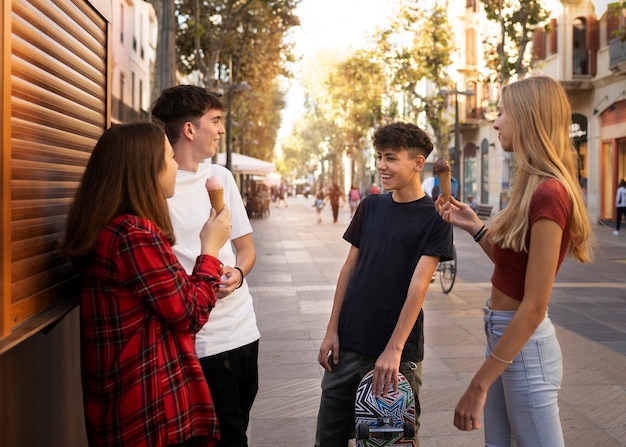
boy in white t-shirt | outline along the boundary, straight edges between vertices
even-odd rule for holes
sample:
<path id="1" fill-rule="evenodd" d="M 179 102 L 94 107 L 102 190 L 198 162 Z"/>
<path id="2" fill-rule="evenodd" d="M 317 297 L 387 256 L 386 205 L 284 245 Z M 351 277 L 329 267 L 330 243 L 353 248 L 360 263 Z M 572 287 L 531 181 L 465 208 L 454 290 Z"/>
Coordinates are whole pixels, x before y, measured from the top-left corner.
<path id="1" fill-rule="evenodd" d="M 224 106 L 219 94 L 198 86 L 181 85 L 164 89 L 152 108 L 152 117 L 162 123 L 174 150 L 178 168 L 175 195 L 167 201 L 177 242 L 173 249 L 186 271 L 191 272 L 200 249 L 199 233 L 212 208 L 205 184 L 208 177 L 217 176 L 224 187 L 224 203 L 231 212 L 232 224 L 230 240 L 220 250 L 218 257 L 223 264 L 223 276 L 218 293 L 218 300 L 208 322 L 196 336 L 196 351 L 212 395 L 220 429 L 221 440 L 219 446 L 248 446 L 246 433 L 251 408 L 258 390 L 258 345 L 260 336 L 257 326 L 253 303 L 245 278 L 254 266 L 256 255 L 251 234 L 252 230 L 241 196 L 231 172 L 221 166 L 203 162 L 212 158 L 225 131 L 222 121 Z"/>

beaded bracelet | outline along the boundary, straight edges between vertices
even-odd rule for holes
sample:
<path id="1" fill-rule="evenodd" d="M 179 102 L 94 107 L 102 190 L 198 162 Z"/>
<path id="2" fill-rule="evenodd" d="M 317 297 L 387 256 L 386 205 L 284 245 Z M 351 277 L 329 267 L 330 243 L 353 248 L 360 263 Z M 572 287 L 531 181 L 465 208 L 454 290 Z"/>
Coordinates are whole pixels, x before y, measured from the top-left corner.
<path id="1" fill-rule="evenodd" d="M 237 287 L 235 288 L 238 289 L 243 285 L 244 279 L 244 274 L 241 268 L 234 266 L 233 268 L 239 271 L 241 275 L 241 281 Z"/>
<path id="2" fill-rule="evenodd" d="M 473 236 L 473 239 L 478 243 L 484 235 L 486 233 L 487 229 L 485 225 L 483 225 L 479 231 Z"/>

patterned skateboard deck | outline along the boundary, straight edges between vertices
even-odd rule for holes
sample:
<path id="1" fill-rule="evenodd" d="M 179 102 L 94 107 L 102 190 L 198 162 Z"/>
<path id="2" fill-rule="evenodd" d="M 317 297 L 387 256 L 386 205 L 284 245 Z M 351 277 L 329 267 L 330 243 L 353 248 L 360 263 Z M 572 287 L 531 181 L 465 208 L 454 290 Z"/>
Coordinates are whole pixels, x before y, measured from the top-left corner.
<path id="1" fill-rule="evenodd" d="M 355 404 L 355 417 L 356 443 L 357 447 L 414 447 L 415 415 L 415 405 L 413 391 L 408 381 L 402 374 L 398 375 L 399 384 L 397 391 L 391 392 L 384 398 L 376 398 L 372 392 L 372 383 L 373 371 L 371 371 L 361 379 L 356 395 Z"/>

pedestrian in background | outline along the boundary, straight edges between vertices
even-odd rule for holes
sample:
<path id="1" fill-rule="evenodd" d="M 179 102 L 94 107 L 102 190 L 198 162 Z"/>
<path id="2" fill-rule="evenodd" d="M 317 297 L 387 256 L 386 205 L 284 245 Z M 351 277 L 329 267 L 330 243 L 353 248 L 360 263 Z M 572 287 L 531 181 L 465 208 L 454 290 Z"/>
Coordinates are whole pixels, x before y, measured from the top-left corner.
<path id="1" fill-rule="evenodd" d="M 626 180 L 622 179 L 617 190 L 616 197 L 616 209 L 617 213 L 616 224 L 616 228 L 612 235 L 618 236 L 619 234 L 620 227 L 622 216 L 626 216 Z"/>
<path id="2" fill-rule="evenodd" d="M 328 191 L 327 198 L 331 205 L 332 214 L 334 223 L 338 222 L 338 215 L 340 203 L 344 200 L 343 195 L 339 187 L 335 182 Z"/>
<path id="3" fill-rule="evenodd" d="M 397 389 L 399 371 L 407 378 L 415 394 L 416 434 L 419 427 L 420 406 L 418 397 L 424 352 L 423 315 L 422 306 L 433 274 L 440 259 L 447 260 L 452 257 L 452 228 L 438 216 L 432 200 L 421 189 L 420 172 L 433 148 L 432 142 L 424 131 L 412 124 L 397 122 L 377 129 L 372 142 L 378 155 L 377 168 L 381 175 L 382 187 L 390 194 L 371 194 L 362 200 L 343 237 L 351 245 L 338 279 L 329 323 L 318 354 L 318 361 L 325 369 L 322 381 L 322 394 L 318 417 L 315 447 L 345 447 L 354 434 L 355 396 L 359 382 L 368 371 L 374 370 L 372 389 L 377 390 L 377 397 L 392 385 Z"/>
<path id="4" fill-rule="evenodd" d="M 512 436 L 518 447 L 565 446 L 559 416 L 558 397 L 563 371 L 561 349 L 547 311 L 555 277 L 566 254 L 583 263 L 592 259 L 593 237 L 577 175 L 576 154 L 570 139 L 571 110 L 567 95 L 560 83 L 546 76 L 533 76 L 503 87 L 495 128 L 504 152 L 514 152 L 519 162 L 509 205 L 494 217 L 489 231 L 467 204 L 452 199 L 449 203 L 438 199 L 436 204 L 443 219 L 467 231 L 495 264 L 491 293 L 484 310 L 484 322 L 487 339 L 485 359 L 455 408 L 454 425 L 461 430 L 480 429 L 482 412 L 486 445 L 508 446 Z"/>
<path id="5" fill-rule="evenodd" d="M 433 166 L 433 167 L 431 175 L 423 180 L 421 186 L 422 184 L 422 189 L 428 196 L 432 198 L 432 194 L 433 188 L 435 184 L 436 175 L 434 165 Z M 437 198 L 435 197 L 432 199 L 434 200 Z"/>
<path id="6" fill-rule="evenodd" d="M 468 194 L 466 198 L 468 204 L 471 209 L 475 212 L 477 212 L 478 207 L 478 203 L 475 199 L 473 195 L 469 194 Z"/>
<path id="7" fill-rule="evenodd" d="M 315 208 L 317 217 L 317 224 L 322 223 L 322 210 L 324 209 L 325 205 L 325 195 L 323 189 L 321 189 L 317 192 L 316 197 L 313 206 Z"/>
<path id="8" fill-rule="evenodd" d="M 211 177 L 217 177 L 223 186 L 223 198 L 232 215 L 232 226 L 229 240 L 220 248 L 219 257 L 224 264 L 222 282 L 217 292 L 220 299 L 211 313 L 211 317 L 196 337 L 196 351 L 213 398 L 218 419 L 221 438 L 219 446 L 247 447 L 247 432 L 250 411 L 258 390 L 258 354 L 260 334 L 257 325 L 253 301 L 245 277 L 254 268 L 256 253 L 252 237 L 252 228 L 239 190 L 232 174 L 228 169 L 210 162 L 225 131 L 222 121 L 224 106 L 220 95 L 203 87 L 188 85 L 179 85 L 164 90 L 152 106 L 152 116 L 164 125 L 179 165 L 177 173 L 176 194 L 167 201 L 176 239 L 180 242 L 173 248 L 186 270 L 191 271 L 194 267 L 194 260 L 200 250 L 199 240 L 196 235 L 204 220 L 211 212 L 212 205 L 204 183 Z"/>
<path id="9" fill-rule="evenodd" d="M 90 446 L 215 446 L 220 436 L 210 394 L 194 349 L 193 335 L 205 324 L 217 300 L 216 290 L 222 273 L 221 263 L 217 258 L 219 247 L 228 240 L 230 217 L 227 207 L 217 217 L 213 211 L 194 235 L 200 245 L 193 270 L 188 275 L 171 250 L 175 239 L 165 199 L 174 195 L 177 164 L 171 147 L 162 128 L 149 122 L 114 125 L 100 137 L 91 155 L 68 215 L 63 251 L 80 272 L 82 280 L 80 315 L 81 341 L 81 370 L 86 430 Z"/>
<path id="10" fill-rule="evenodd" d="M 361 195 L 359 189 L 354 185 L 352 185 L 348 195 L 350 210 L 350 218 L 352 218 L 356 210 L 360 203 L 361 199 Z"/>

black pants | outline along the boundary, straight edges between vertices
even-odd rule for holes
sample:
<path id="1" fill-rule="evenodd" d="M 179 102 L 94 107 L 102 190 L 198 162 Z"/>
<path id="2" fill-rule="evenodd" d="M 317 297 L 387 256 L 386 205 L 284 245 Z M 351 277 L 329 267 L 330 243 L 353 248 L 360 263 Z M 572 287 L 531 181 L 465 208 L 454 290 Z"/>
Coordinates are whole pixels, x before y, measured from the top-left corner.
<path id="1" fill-rule="evenodd" d="M 258 348 L 259 344 L 258 340 L 250 344 L 224 353 L 200 359 L 201 366 L 210 389 L 219 424 L 220 438 L 219 447 L 248 447 L 246 431 L 248 426 L 250 411 L 258 390 Z"/>
<path id="2" fill-rule="evenodd" d="M 337 223 L 338 217 L 339 208 L 339 204 L 338 202 L 336 203 L 331 202 L 332 213 L 333 217 L 333 222 Z"/>
<path id="3" fill-rule="evenodd" d="M 619 231 L 622 218 L 623 215 L 626 215 L 626 207 L 617 207 L 617 213 L 616 230 Z"/>

